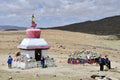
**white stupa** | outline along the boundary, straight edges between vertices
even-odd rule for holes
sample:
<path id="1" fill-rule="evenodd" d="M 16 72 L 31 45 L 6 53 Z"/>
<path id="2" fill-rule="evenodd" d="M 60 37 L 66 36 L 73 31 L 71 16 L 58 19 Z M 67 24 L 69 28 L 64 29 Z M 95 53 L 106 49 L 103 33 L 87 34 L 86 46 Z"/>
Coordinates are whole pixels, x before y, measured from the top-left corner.
<path id="1" fill-rule="evenodd" d="M 48 44 L 45 39 L 40 37 L 41 33 L 41 30 L 39 29 L 34 28 L 36 27 L 36 24 L 34 20 L 34 14 L 32 17 L 32 23 L 31 28 L 26 30 L 26 35 L 27 37 L 22 40 L 22 42 L 16 47 L 20 49 L 20 56 L 17 57 L 14 61 L 14 65 L 15 67 L 24 68 L 30 68 L 37 67 L 39 64 L 40 59 L 41 61 L 41 57 L 47 57 L 48 55 L 48 50 L 50 47 Z"/>

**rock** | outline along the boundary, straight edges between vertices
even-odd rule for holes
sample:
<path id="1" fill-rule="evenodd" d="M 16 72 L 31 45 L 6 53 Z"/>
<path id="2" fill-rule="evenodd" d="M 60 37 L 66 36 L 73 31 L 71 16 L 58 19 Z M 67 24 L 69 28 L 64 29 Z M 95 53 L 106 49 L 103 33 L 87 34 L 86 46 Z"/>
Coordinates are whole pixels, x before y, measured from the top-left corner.
<path id="1" fill-rule="evenodd" d="M 36 77 L 39 77 L 39 74 L 35 74 Z"/>
<path id="2" fill-rule="evenodd" d="M 112 77 L 108 77 L 112 80 L 120 80 L 120 79 L 119 79 Z"/>
<path id="3" fill-rule="evenodd" d="M 6 64 L 2 63 L 2 67 L 3 66 Z"/>
<path id="4" fill-rule="evenodd" d="M 53 77 L 56 77 L 56 75 L 53 75 Z"/>
<path id="5" fill-rule="evenodd" d="M 62 54 L 64 53 L 59 53 Z"/>
<path id="6" fill-rule="evenodd" d="M 20 73 L 20 71 L 16 71 L 15 73 Z"/>
<path id="7" fill-rule="evenodd" d="M 100 77 L 95 77 L 95 80 L 102 80 L 102 78 Z"/>
<path id="8" fill-rule="evenodd" d="M 94 79 L 97 80 L 104 80 L 102 79 Z"/>
<path id="9" fill-rule="evenodd" d="M 8 80 L 12 80 L 12 76 L 10 76 L 9 75 Z"/>
<path id="10" fill-rule="evenodd" d="M 112 80 L 112 79 L 108 77 L 104 77 L 103 80 Z"/>
<path id="11" fill-rule="evenodd" d="M 103 75 L 93 75 L 90 77 L 96 80 L 104 80 L 105 76 Z"/>

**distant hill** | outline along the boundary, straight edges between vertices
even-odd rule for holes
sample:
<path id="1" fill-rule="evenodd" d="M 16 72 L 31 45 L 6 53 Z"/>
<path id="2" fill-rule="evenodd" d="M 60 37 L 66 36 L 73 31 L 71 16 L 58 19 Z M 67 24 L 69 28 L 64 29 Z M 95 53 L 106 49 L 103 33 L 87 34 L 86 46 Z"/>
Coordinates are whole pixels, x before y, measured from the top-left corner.
<path id="1" fill-rule="evenodd" d="M 14 26 L 6 25 L 0 25 L 0 30 L 8 30 L 6 31 L 15 30 L 25 30 L 27 28 L 23 27 Z"/>
<path id="2" fill-rule="evenodd" d="M 92 34 L 105 35 L 116 34 L 120 34 L 120 16 L 114 16 L 112 17 L 108 17 L 100 20 L 94 21 L 87 21 L 85 22 L 72 24 L 64 26 L 56 27 L 50 29 L 52 29 L 67 30 L 67 31 L 80 32 Z"/>

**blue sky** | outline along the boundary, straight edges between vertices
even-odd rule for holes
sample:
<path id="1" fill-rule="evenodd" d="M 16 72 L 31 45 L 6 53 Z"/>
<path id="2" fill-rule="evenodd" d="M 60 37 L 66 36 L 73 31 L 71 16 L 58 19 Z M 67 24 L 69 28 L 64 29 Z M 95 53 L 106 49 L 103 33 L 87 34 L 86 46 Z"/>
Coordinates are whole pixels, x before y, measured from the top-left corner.
<path id="1" fill-rule="evenodd" d="M 31 24 L 31 17 L 33 13 L 35 16 L 35 20 L 38 25 L 37 27 L 49 27 L 60 26 L 75 23 L 81 22 L 89 20 L 96 20 L 111 16 L 120 15 L 120 8 L 119 10 L 120 4 L 120 0 L 0 0 L 0 25 L 12 25 L 25 27 L 29 27 Z"/>

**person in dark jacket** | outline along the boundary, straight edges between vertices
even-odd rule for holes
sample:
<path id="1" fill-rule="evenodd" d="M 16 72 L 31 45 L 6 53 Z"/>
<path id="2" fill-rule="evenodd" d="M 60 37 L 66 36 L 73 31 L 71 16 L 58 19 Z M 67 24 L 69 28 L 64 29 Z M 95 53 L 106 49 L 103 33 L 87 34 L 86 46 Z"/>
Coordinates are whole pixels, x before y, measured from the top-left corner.
<path id="1" fill-rule="evenodd" d="M 45 68 L 45 58 L 43 56 L 41 59 L 41 64 L 42 68 Z"/>
<path id="2" fill-rule="evenodd" d="M 104 59 L 104 62 L 108 69 L 111 69 L 111 63 L 107 56 L 107 54 Z"/>
<path id="3" fill-rule="evenodd" d="M 104 58 L 102 58 L 101 55 L 98 59 L 99 67 L 100 65 L 100 71 L 103 71 L 104 69 Z"/>
<path id="4" fill-rule="evenodd" d="M 12 67 L 12 62 L 13 58 L 10 56 L 9 56 L 7 61 L 8 65 L 8 68 L 11 69 Z"/>

